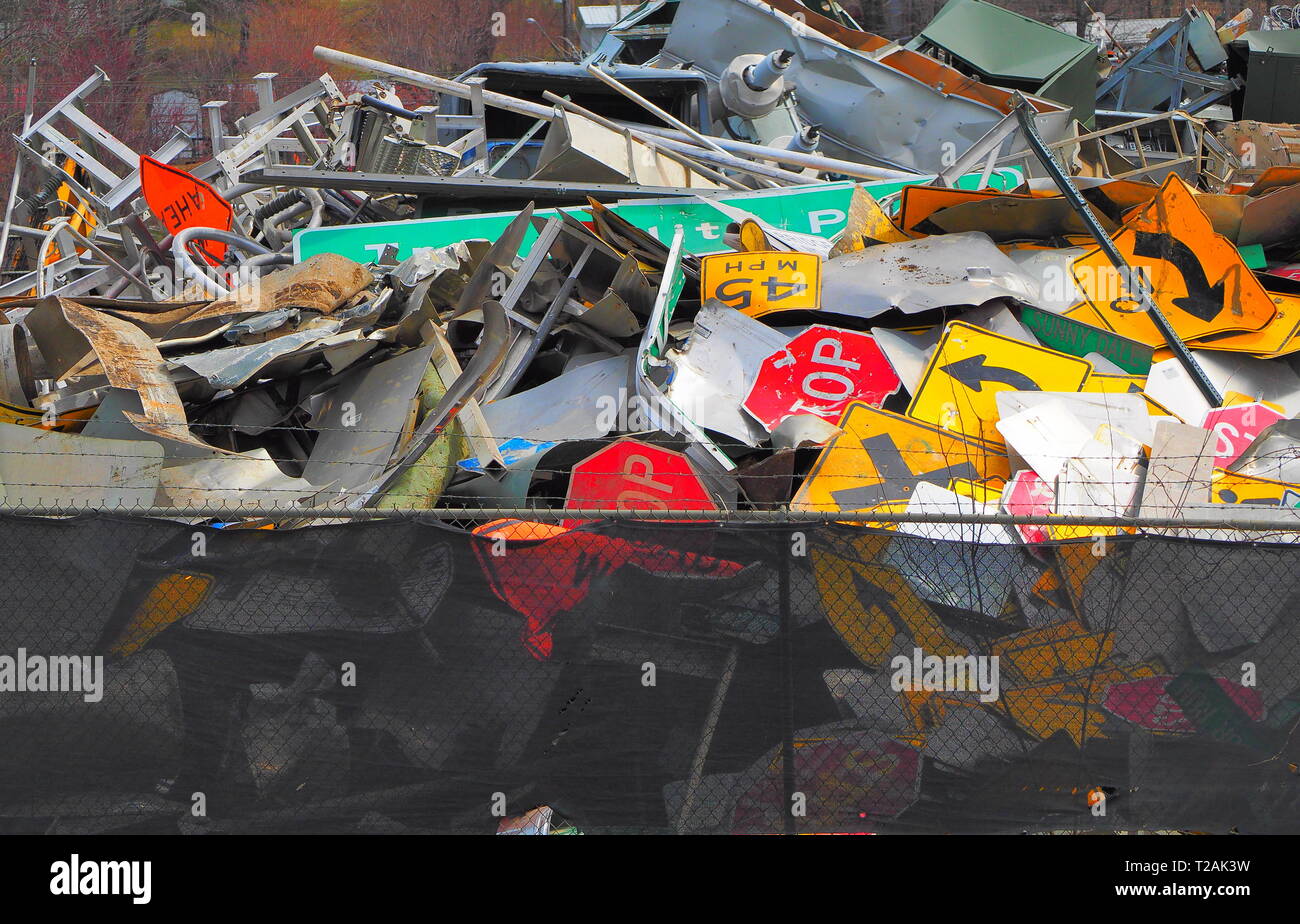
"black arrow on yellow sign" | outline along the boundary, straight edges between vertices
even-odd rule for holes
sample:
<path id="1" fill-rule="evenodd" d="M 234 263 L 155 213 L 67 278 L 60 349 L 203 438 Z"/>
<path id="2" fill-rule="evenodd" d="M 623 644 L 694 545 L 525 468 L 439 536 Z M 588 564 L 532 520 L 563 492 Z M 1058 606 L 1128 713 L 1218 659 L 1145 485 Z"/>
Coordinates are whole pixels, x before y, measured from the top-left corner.
<path id="1" fill-rule="evenodd" d="M 1137 231 L 1134 243 L 1134 254 L 1140 257 L 1164 260 L 1174 266 L 1182 276 L 1188 295 L 1172 299 L 1173 304 L 1185 312 L 1205 322 L 1213 321 L 1224 308 L 1226 276 L 1211 286 L 1203 267 L 1195 253 L 1187 244 L 1167 233 Z"/>
<path id="2" fill-rule="evenodd" d="M 901 501 L 909 499 L 916 484 L 925 481 L 946 487 L 951 479 L 958 478 L 974 479 L 979 477 L 976 467 L 969 461 L 924 473 L 915 473 L 890 434 L 881 434 L 862 440 L 862 447 L 868 453 L 882 481 L 874 484 L 831 492 L 831 497 L 841 510 L 860 509 L 891 501 Z"/>
<path id="3" fill-rule="evenodd" d="M 1010 368 L 986 365 L 987 354 L 979 354 L 939 367 L 941 371 L 956 379 L 972 391 L 982 392 L 984 382 L 1005 384 L 1015 389 L 1025 391 L 1041 391 L 1037 383 L 1024 374 Z"/>

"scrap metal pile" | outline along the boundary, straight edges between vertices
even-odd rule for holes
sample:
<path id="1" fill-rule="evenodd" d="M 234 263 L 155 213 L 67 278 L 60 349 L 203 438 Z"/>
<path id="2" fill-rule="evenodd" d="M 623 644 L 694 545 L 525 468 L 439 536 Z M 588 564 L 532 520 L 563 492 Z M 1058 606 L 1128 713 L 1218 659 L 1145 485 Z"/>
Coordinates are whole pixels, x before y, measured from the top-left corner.
<path id="1" fill-rule="evenodd" d="M 1296 98 L 1271 79 L 1300 48 L 1297 29 L 1254 34 L 1191 9 L 1118 64 L 1099 61 L 1096 46 L 978 0 L 952 0 L 913 42 L 900 46 L 790 0 L 653 0 L 627 14 L 586 62 L 483 63 L 455 81 L 321 47 L 316 57 L 343 70 L 278 97 L 270 74 L 257 78 L 260 109 L 224 126 L 219 102 L 208 105 L 211 158 L 181 162 L 192 141 L 183 131 L 148 156 L 132 150 L 84 111 L 107 74 L 97 71 L 47 114 L 27 113 L 0 251 L 7 272 L 0 290 L 0 480 L 9 507 L 168 507 L 198 519 L 203 507 L 275 508 L 279 522 L 315 522 L 333 509 L 533 506 L 592 509 L 998 512 L 1029 515 L 1192 515 L 1244 520 L 1300 500 L 1300 133 Z M 407 109 L 397 83 L 438 92 L 439 106 Z M 1056 526 L 996 532 L 1010 543 L 1070 534 Z"/>

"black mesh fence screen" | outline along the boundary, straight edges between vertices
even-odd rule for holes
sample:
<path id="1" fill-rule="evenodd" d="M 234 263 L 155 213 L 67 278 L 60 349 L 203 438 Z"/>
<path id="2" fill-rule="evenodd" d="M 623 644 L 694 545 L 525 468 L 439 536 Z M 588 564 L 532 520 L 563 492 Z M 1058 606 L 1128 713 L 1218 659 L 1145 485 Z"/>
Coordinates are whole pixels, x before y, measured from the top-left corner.
<path id="1" fill-rule="evenodd" d="M 290 530 L 198 527 L 137 517 L 0 518 L 4 613 L 0 630 L 0 829 L 12 832 L 494 832 L 548 820 L 552 831 L 679 833 L 1132 831 L 1299 832 L 1300 551 L 1293 545 L 1120 535 L 1022 545 L 1004 527 L 959 541 L 852 526 L 609 522 L 571 531 L 514 521 L 479 524 L 397 519 Z"/>

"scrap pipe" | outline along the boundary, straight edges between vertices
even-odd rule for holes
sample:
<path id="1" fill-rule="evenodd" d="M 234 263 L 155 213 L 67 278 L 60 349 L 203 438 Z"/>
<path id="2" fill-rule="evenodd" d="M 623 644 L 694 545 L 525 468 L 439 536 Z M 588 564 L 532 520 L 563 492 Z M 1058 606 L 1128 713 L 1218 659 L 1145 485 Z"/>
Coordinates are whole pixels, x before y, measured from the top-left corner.
<path id="1" fill-rule="evenodd" d="M 369 107 L 393 115 L 415 121 L 422 121 L 425 116 L 421 113 L 412 111 L 398 105 L 381 100 L 373 96 L 367 94 L 360 97 L 360 102 Z"/>
<path id="2" fill-rule="evenodd" d="M 310 208 L 311 216 L 305 227 L 310 229 L 319 228 L 323 221 L 324 199 L 318 191 L 310 188 L 299 188 L 294 190 L 299 200 L 274 213 L 262 220 L 262 230 L 268 244 L 274 243 L 277 249 L 281 249 L 293 239 L 291 235 L 281 234 L 279 226 L 284 222 Z"/>
<path id="3" fill-rule="evenodd" d="M 243 262 L 239 269 L 239 276 L 241 285 L 246 284 L 256 275 L 260 276 L 262 267 L 293 265 L 293 255 L 283 253 L 255 254 Z"/>
<path id="4" fill-rule="evenodd" d="M 710 136 L 712 143 L 729 153 L 775 161 L 786 164 L 868 180 L 912 180 L 922 175 L 914 172 L 871 166 L 822 156 L 782 150 L 735 140 Z M 314 56 L 329 63 L 383 75 L 408 84 L 465 99 L 470 99 L 470 88 L 462 83 L 323 46 L 315 46 Z M 486 89 L 481 92 L 484 103 L 514 113 L 549 122 L 555 119 L 554 109 Z M 631 124 L 638 130 L 676 141 L 690 141 L 690 136 L 672 129 L 636 124 Z"/>
<path id="5" fill-rule="evenodd" d="M 291 235 L 281 235 L 278 227 L 281 222 L 289 220 L 309 209 L 308 203 L 304 200 L 300 200 L 277 212 L 270 216 L 262 222 L 262 232 L 264 243 L 278 251 L 283 250 Z"/>
<path id="6" fill-rule="evenodd" d="M 746 68 L 742 76 L 747 86 L 756 91 L 763 91 L 769 89 L 784 73 L 788 69 L 794 58 L 794 52 L 782 49 L 773 52 L 767 56 L 760 62 Z"/>
<path id="7" fill-rule="evenodd" d="M 722 138 L 715 138 L 716 142 L 728 152 L 743 156 L 769 160 L 804 169 L 811 168 L 824 172 L 873 181 L 904 180 L 915 180 L 926 175 L 920 173 L 873 166 L 833 158 L 820 154 L 811 154 Z M 639 127 L 650 134 L 680 142 L 684 140 L 671 130 L 650 124 Z"/>
<path id="8" fill-rule="evenodd" d="M 595 77 L 603 83 L 661 120 L 687 135 L 691 140 L 703 147 L 709 148 L 720 153 L 727 153 L 719 145 L 675 117 L 622 83 L 606 73 L 595 64 L 590 64 L 586 69 L 587 73 Z"/>
<path id="9" fill-rule="evenodd" d="M 197 263 L 188 252 L 188 244 L 195 239 L 219 241 L 243 250 L 259 254 L 273 254 L 270 249 L 239 235 L 221 230 L 196 226 L 184 229 L 173 238 L 172 249 L 177 265 L 188 269 L 186 275 L 194 279 L 210 294 L 220 297 L 230 296 L 230 290 L 213 280 L 206 270 Z"/>
<path id="10" fill-rule="evenodd" d="M 708 149 L 654 134 L 645 129 L 641 129 L 645 140 L 659 145 L 666 151 L 672 151 L 695 160 L 709 163 L 755 176 L 761 176 L 795 185 L 805 185 L 812 182 L 808 176 L 760 162 L 753 162 L 737 158 L 730 155 L 720 155 Z"/>

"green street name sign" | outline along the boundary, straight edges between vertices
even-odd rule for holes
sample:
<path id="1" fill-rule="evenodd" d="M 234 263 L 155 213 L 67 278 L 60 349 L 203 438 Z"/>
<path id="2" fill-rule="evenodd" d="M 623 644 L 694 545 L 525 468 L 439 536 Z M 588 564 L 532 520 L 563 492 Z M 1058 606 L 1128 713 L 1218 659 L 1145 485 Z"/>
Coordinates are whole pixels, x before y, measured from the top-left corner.
<path id="1" fill-rule="evenodd" d="M 375 262 L 388 244 L 396 245 L 398 261 L 411 257 L 417 248 L 438 248 L 469 239 L 495 240 L 518 212 L 457 215 L 404 221 L 328 227 L 299 231 L 294 238 L 294 259 L 299 262 L 321 253 L 339 254 L 361 263 Z M 719 197 L 782 229 L 831 238 L 845 227 L 853 184 L 852 180 L 724 195 Z M 683 251 L 698 255 L 728 251 L 722 236 L 730 219 L 701 198 L 676 197 L 651 200 L 625 200 L 611 207 L 616 214 L 668 244 L 679 227 L 683 232 Z M 934 177 L 920 176 L 913 180 L 861 184 L 877 200 L 892 195 L 906 186 L 927 183 Z M 991 187 L 1004 190 L 1016 187 L 1023 180 L 1019 171 L 1009 167 L 995 171 L 988 181 Z M 977 173 L 959 179 L 960 188 L 974 188 L 980 180 Z M 536 237 L 535 229 L 529 229 L 520 253 L 526 255 Z M 591 220 L 584 206 L 565 209 L 583 220 Z M 558 213 L 553 208 L 536 211 L 536 217 L 547 218 Z"/>

